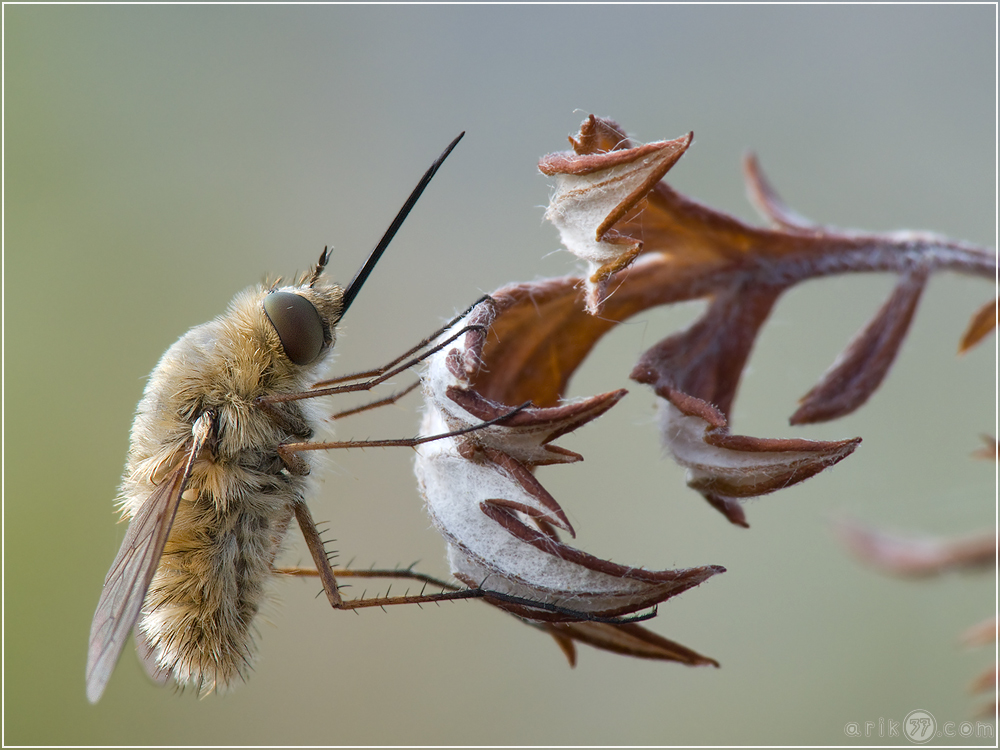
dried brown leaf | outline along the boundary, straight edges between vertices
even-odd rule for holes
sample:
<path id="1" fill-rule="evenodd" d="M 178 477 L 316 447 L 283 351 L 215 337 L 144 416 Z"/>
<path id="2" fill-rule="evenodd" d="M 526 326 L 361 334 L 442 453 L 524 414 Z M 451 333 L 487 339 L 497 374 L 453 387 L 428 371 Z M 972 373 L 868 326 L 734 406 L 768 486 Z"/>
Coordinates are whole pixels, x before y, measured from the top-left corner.
<path id="1" fill-rule="evenodd" d="M 821 230 L 819 226 L 807 219 L 788 207 L 778 194 L 764 174 L 755 155 L 749 153 L 744 159 L 744 175 L 748 197 L 759 213 L 776 227 L 793 232 L 813 232 Z"/>
<path id="2" fill-rule="evenodd" d="M 847 415 L 863 405 L 883 381 L 895 359 L 908 330 L 928 277 L 927 269 L 918 267 L 902 275 L 890 296 L 875 316 L 855 337 L 833 365 L 823 376 L 818 384 L 801 399 L 801 407 L 789 418 L 792 425 L 827 421 Z"/>
<path id="3" fill-rule="evenodd" d="M 561 543 L 535 524 L 532 519 L 501 503 L 481 502 L 478 509 L 482 517 L 492 523 L 477 524 L 478 539 L 470 534 L 471 525 L 465 526 L 462 540 L 453 536 L 449 558 L 454 576 L 469 585 L 532 602 L 560 607 L 560 611 L 547 611 L 538 607 L 486 596 L 486 600 L 514 614 L 533 621 L 566 622 L 584 620 L 589 616 L 605 618 L 618 617 L 646 610 L 702 583 L 725 569 L 719 566 L 706 566 L 677 570 L 650 570 L 612 563 Z M 452 521 L 453 516 L 441 521 Z"/>
<path id="4" fill-rule="evenodd" d="M 661 437 L 676 461 L 688 469 L 688 485 L 702 493 L 706 500 L 736 525 L 749 527 L 744 514 L 738 503 L 745 499 L 770 493 L 798 483 L 841 461 L 853 452 L 860 442 L 860 438 L 840 441 L 815 441 L 799 439 L 767 439 L 731 434 L 725 417 L 720 410 L 701 399 L 661 385 L 657 393 L 665 400 L 661 402 Z"/>
<path id="5" fill-rule="evenodd" d="M 588 264 L 587 295 L 587 311 L 597 315 L 607 295 L 607 281 L 611 276 L 628 267 L 642 253 L 642 242 L 623 235 L 613 228 L 625 215 L 642 209 L 640 203 L 653 187 L 679 159 L 690 144 L 692 137 L 691 133 L 675 140 L 647 144 L 639 147 L 596 153 L 592 150 L 598 137 L 583 133 L 574 145 L 586 144 L 587 153 L 563 152 L 544 157 L 539 164 L 540 171 L 557 179 L 546 216 L 559 230 L 564 246 Z"/>
<path id="6" fill-rule="evenodd" d="M 557 530 L 573 532 L 563 510 L 530 472 L 533 466 L 579 460 L 579 455 L 551 445 L 551 441 L 598 417 L 626 394 L 621 390 L 554 406 L 525 408 L 498 424 L 420 445 L 416 462 L 417 478 L 432 520 L 446 538 L 452 575 L 468 585 L 485 589 L 485 600 L 531 622 L 571 622 L 615 618 L 646 610 L 724 571 L 718 566 L 659 571 L 611 563 L 562 543 Z M 492 326 L 488 336 L 476 329 L 430 358 L 424 387 L 428 405 L 422 432 L 429 434 L 465 429 L 510 412 L 512 407 L 495 399 L 495 392 L 503 393 L 516 374 L 507 363 L 486 358 L 482 347 L 504 329 L 503 315 L 530 297 L 501 296 L 479 304 L 457 326 Z M 640 636 L 630 631 L 629 637 L 589 636 L 611 650 L 622 651 Z M 493 398 L 488 398 L 477 389 L 477 377 L 484 372 L 483 383 Z M 652 654 L 655 637 L 650 636 L 644 649 Z"/>
<path id="7" fill-rule="evenodd" d="M 597 648 L 633 657 L 680 662 L 690 666 L 719 666 L 718 662 L 636 624 L 613 625 L 593 622 L 553 623 L 542 626 L 555 638 L 567 656 L 571 666 L 575 666 L 575 650 L 573 642 L 578 641 Z"/>
<path id="8" fill-rule="evenodd" d="M 755 159 L 750 158 L 746 165 L 749 192 L 776 228 L 757 228 L 683 196 L 661 180 L 650 188 L 644 199 L 633 195 L 630 200 L 643 208 L 622 213 L 617 199 L 591 193 L 586 215 L 575 219 L 562 210 L 559 220 L 572 223 L 586 222 L 611 228 L 622 238 L 642 243 L 644 264 L 637 260 L 625 273 L 615 273 L 604 286 L 614 292 L 602 301 L 602 315 L 619 320 L 645 307 L 700 297 L 735 297 L 751 289 L 772 290 L 774 294 L 806 279 L 841 273 L 863 271 L 892 271 L 909 277 L 899 292 L 904 303 L 914 280 L 937 269 L 951 269 L 992 279 L 996 272 L 996 252 L 921 232 L 902 232 L 879 234 L 839 230 L 807 222 L 788 208 L 763 176 Z M 571 139 L 577 158 L 592 171 L 601 159 L 623 159 L 636 152 L 616 123 L 591 117 L 583 123 L 578 139 Z M 893 317 L 913 315 L 909 305 L 896 303 L 871 325 L 872 331 L 905 331 L 905 325 Z M 879 357 L 870 358 L 867 365 L 887 370 L 886 358 L 895 351 L 885 344 Z M 572 153 L 544 157 L 543 164 L 559 163 L 566 169 L 575 162 Z M 564 234 L 564 241 L 571 252 L 584 252 L 578 242 Z M 618 144 L 619 151 L 600 153 L 610 144 Z M 711 369 L 719 357 L 709 357 L 705 366 Z M 601 180 L 601 170 L 589 172 L 593 180 Z M 685 362 L 688 370 L 697 365 L 692 356 Z M 738 380 L 739 373 L 729 373 L 729 381 Z M 878 378 L 873 375 L 866 378 L 877 385 Z M 763 320 L 755 321 L 758 330 Z"/>
<path id="9" fill-rule="evenodd" d="M 981 568 L 995 565 L 997 549 L 997 536 L 993 533 L 979 533 L 951 539 L 931 536 L 905 535 L 883 531 L 852 521 L 842 520 L 835 527 L 835 531 L 842 542 L 862 561 L 885 572 L 906 577 L 922 577 L 936 575 L 958 569 Z"/>
<path id="10" fill-rule="evenodd" d="M 677 400 L 682 393 L 712 408 L 718 419 L 708 434 L 705 429 L 676 432 L 669 418 L 662 422 L 661 436 L 681 465 L 692 464 L 691 483 L 734 524 L 747 526 L 740 501 L 803 481 L 847 456 L 860 440 L 819 442 L 800 440 L 774 440 L 728 435 L 726 413 L 735 394 L 739 376 L 748 355 L 758 326 L 763 322 L 780 290 L 750 288 L 721 294 L 694 326 L 654 347 L 642 357 L 631 377 L 653 385 L 660 398 Z M 569 377 L 600 337 L 614 325 L 613 312 L 626 317 L 657 298 L 645 263 L 637 267 L 626 293 L 610 297 L 600 319 L 584 312 L 572 278 L 556 279 L 507 287 L 494 294 L 496 317 L 484 342 L 483 358 L 489 365 L 470 372 L 469 378 L 477 394 L 487 394 L 499 404 L 516 404 L 538 393 L 542 402 L 552 403 L 564 390 Z M 499 415 L 499 411 L 476 412 L 483 420 Z M 701 395 L 701 399 L 682 391 L 678 383 Z M 650 293 L 632 294 L 636 288 Z M 748 462 L 745 454 L 757 454 Z"/>
<path id="11" fill-rule="evenodd" d="M 974 314 L 967 329 L 962 338 L 959 349 L 959 353 L 964 353 L 970 349 L 997 327 L 997 308 L 998 300 L 995 299 L 982 307 Z"/>
<path id="12" fill-rule="evenodd" d="M 634 381 L 650 385 L 659 396 L 666 398 L 668 393 L 679 391 L 712 404 L 724 415 L 729 415 L 742 373 L 758 333 L 783 289 L 754 286 L 739 286 L 724 290 L 714 298 L 704 315 L 685 331 L 666 338 L 643 354 L 630 375 Z"/>
<path id="13" fill-rule="evenodd" d="M 670 258 L 673 279 L 667 283 L 676 295 L 702 296 L 719 284 L 727 285 L 734 274 L 751 274 L 755 280 L 772 286 L 786 286 L 808 278 L 855 271 L 903 271 L 923 264 L 932 269 L 947 268 L 992 279 L 996 276 L 996 252 L 919 231 L 880 234 L 846 231 L 816 225 L 797 216 L 780 200 L 752 157 L 746 165 L 749 191 L 776 228 L 758 228 L 681 195 L 661 181 L 651 187 L 640 210 L 620 211 L 617 196 L 609 193 L 602 201 L 596 192 L 590 193 L 589 215 L 601 217 L 591 221 L 595 227 L 606 223 L 621 235 L 643 243 L 643 251 L 660 253 Z M 608 170 L 633 157 L 644 147 L 633 148 L 618 123 L 591 116 L 581 126 L 579 137 L 569 139 L 575 151 L 542 157 L 543 172 L 583 170 L 595 180 L 601 179 L 600 160 L 608 159 Z M 710 280 L 713 270 L 722 274 Z M 638 206 L 643 198 L 632 196 Z"/>
<path id="14" fill-rule="evenodd" d="M 484 397 L 500 403 L 518 404 L 528 400 L 538 406 L 551 406 L 559 403 L 571 376 L 602 335 L 615 326 L 616 320 L 588 315 L 584 312 L 578 277 L 563 277 L 530 283 L 510 285 L 492 293 L 495 309 L 489 337 L 485 340 L 482 356 L 490 366 L 470 370 L 468 377 L 475 390 Z"/>
<path id="15" fill-rule="evenodd" d="M 839 230 L 809 222 L 787 207 L 764 176 L 755 158 L 749 156 L 745 165 L 749 194 L 774 227 L 754 227 L 679 194 L 663 181 L 638 180 L 648 193 L 629 192 L 627 207 L 617 195 L 590 189 L 586 204 L 561 202 L 558 213 L 560 226 L 597 226 L 615 233 L 620 247 L 642 247 L 642 256 L 604 278 L 599 294 L 588 297 L 590 312 L 600 307 L 600 319 L 592 325 L 579 320 L 568 280 L 560 280 L 561 290 L 549 296 L 538 309 L 550 332 L 561 338 L 552 345 L 526 328 L 532 312 L 524 308 L 517 332 L 530 343 L 502 344 L 528 353 L 550 346 L 552 367 L 553 371 L 537 379 L 548 384 L 547 396 L 561 392 L 569 373 L 611 325 L 652 306 L 703 297 L 711 300 L 705 314 L 688 329 L 667 338 L 644 354 L 633 371 L 633 379 L 652 385 L 661 399 L 678 392 L 713 405 L 727 421 L 755 339 L 783 291 L 804 280 L 838 273 L 891 271 L 902 277 L 894 292 L 804 401 L 791 420 L 797 424 L 832 419 L 849 413 L 864 403 L 884 380 L 910 325 L 924 284 L 932 271 L 949 269 L 993 279 L 996 272 L 996 252 L 922 232 L 869 233 Z M 551 155 L 541 161 L 545 173 L 585 174 L 594 185 L 616 174 L 621 165 L 648 157 L 641 147 L 633 147 L 619 124 L 591 116 L 582 124 L 579 136 L 570 140 L 575 152 Z M 746 524 L 742 509 L 729 493 L 712 489 L 730 482 L 709 472 L 694 479 L 706 498 L 736 524 Z M 565 246 L 582 257 L 588 252 L 580 235 L 562 231 Z M 838 461 L 855 447 L 857 441 L 840 441 L 832 454 Z M 673 452 L 676 443 L 667 417 L 663 437 Z M 796 476 L 803 478 L 823 468 L 821 459 Z M 707 464 L 719 470 L 725 460 Z"/>
<path id="16" fill-rule="evenodd" d="M 688 472 L 689 483 L 735 524 L 747 525 L 740 501 L 798 483 L 850 455 L 861 439 L 825 442 L 732 435 L 729 420 L 741 376 L 760 330 L 783 292 L 801 281 L 839 273 L 889 271 L 902 277 L 893 294 L 806 399 L 793 420 L 803 422 L 834 418 L 859 407 L 882 382 L 898 352 L 929 274 L 945 268 L 993 279 L 997 257 L 993 251 L 915 231 L 880 234 L 844 231 L 811 223 L 785 206 L 752 157 L 745 163 L 750 194 L 774 227 L 758 229 L 679 194 L 660 179 L 689 147 L 692 136 L 634 147 L 618 124 L 591 116 L 570 141 L 573 151 L 544 157 L 539 168 L 558 182 L 547 216 L 556 224 L 566 247 L 590 265 L 587 279 L 569 277 L 508 286 L 477 307 L 460 324 L 478 327 L 429 360 L 424 433 L 463 430 L 500 417 L 527 400 L 532 406 L 488 427 L 420 445 L 416 471 L 433 521 L 446 538 L 453 575 L 471 586 L 482 586 L 489 602 L 552 633 L 572 663 L 577 641 L 615 652 L 692 663 L 714 663 L 633 623 L 602 621 L 643 611 L 723 571 L 718 566 L 654 571 L 611 563 L 562 543 L 559 531 L 574 533 L 565 512 L 532 474 L 536 466 L 580 460 L 580 456 L 551 442 L 601 415 L 625 394 L 620 390 L 569 403 L 562 401 L 569 379 L 600 338 L 621 321 L 654 306 L 701 298 L 711 300 L 703 316 L 687 329 L 666 338 L 643 355 L 632 377 L 653 387 L 660 400 L 663 441 Z"/>

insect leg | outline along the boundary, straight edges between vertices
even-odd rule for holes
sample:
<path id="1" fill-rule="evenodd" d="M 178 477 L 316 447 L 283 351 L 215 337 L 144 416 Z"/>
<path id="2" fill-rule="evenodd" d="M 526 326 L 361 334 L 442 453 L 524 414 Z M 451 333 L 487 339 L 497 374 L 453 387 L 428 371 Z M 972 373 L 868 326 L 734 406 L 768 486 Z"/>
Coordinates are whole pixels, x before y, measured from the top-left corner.
<path id="1" fill-rule="evenodd" d="M 411 438 L 380 440 L 358 440 L 310 443 L 308 442 L 286 443 L 278 447 L 278 453 L 284 463 L 293 471 L 295 467 L 305 463 L 294 454 L 305 451 L 374 447 L 415 447 L 419 445 L 441 439 L 458 436 L 476 431 L 504 421 L 514 416 L 532 404 L 528 401 L 512 409 L 499 417 L 455 431 L 427 436 L 419 436 Z"/>
<path id="2" fill-rule="evenodd" d="M 370 402 L 361 406 L 339 412 L 334 414 L 328 418 L 332 421 L 376 408 L 394 403 L 411 392 L 419 386 L 421 381 L 418 380 L 406 388 L 391 395 L 385 398 Z"/>
<path id="3" fill-rule="evenodd" d="M 366 379 L 381 375 L 417 353 L 429 345 L 465 317 L 476 307 L 487 300 L 493 299 L 488 295 L 484 295 L 471 305 L 467 309 L 430 335 L 395 359 L 380 367 L 369 370 L 346 375 L 316 383 L 314 387 L 323 387 L 345 382 Z M 424 360 L 431 352 L 427 352 L 414 363 Z M 455 335 L 459 336 L 468 331 L 468 329 L 464 329 Z M 443 346 L 455 339 L 451 338 Z"/>
<path id="4" fill-rule="evenodd" d="M 400 604 L 418 604 L 458 599 L 477 598 L 486 593 L 480 589 L 459 589 L 433 594 L 348 600 L 344 600 L 339 592 L 335 574 L 326 555 L 326 551 L 307 506 L 301 501 L 296 501 L 294 505 L 295 515 L 316 567 L 316 574 L 320 579 L 332 608 L 344 610 Z"/>
<path id="5" fill-rule="evenodd" d="M 359 382 L 327 387 L 316 387 L 310 390 L 296 393 L 275 394 L 257 397 L 255 404 L 264 408 L 272 404 L 336 394 L 369 390 L 392 377 L 413 367 L 447 346 L 466 333 L 484 331 L 484 325 L 468 325 L 438 344 L 403 363 L 387 369 L 379 368 L 371 372 L 382 372 L 376 376 Z M 354 375 L 332 381 L 324 381 L 324 383 L 339 382 L 365 375 L 365 373 L 358 373 Z"/>
<path id="6" fill-rule="evenodd" d="M 344 609 L 378 606 L 388 604 L 419 603 L 458 598 L 483 598 L 491 603 L 504 609 L 514 616 L 530 618 L 545 612 L 557 616 L 556 622 L 591 622 L 620 625 L 644 621 L 657 616 L 655 607 L 647 612 L 625 616 L 604 616 L 553 604 L 529 599 L 486 589 L 481 585 L 463 589 L 451 583 L 408 569 L 370 569 L 366 570 L 337 568 L 330 571 L 338 577 L 375 578 L 413 580 L 433 585 L 449 592 L 462 593 L 461 597 L 423 594 L 416 597 L 376 597 L 342 602 Z M 275 573 L 283 575 L 324 578 L 319 569 L 298 567 L 276 568 Z M 502 605 L 513 607 L 513 612 Z"/>
<path id="7" fill-rule="evenodd" d="M 335 576 L 327 558 L 326 550 L 318 531 L 306 505 L 298 499 L 294 504 L 294 510 L 297 521 L 311 555 L 317 567 L 316 572 L 320 579 L 328 599 L 333 607 L 338 609 L 343 608 L 343 600 L 339 592 Z"/>
<path id="8" fill-rule="evenodd" d="M 337 578 L 374 578 L 411 580 L 438 587 L 443 590 L 454 591 L 460 589 L 456 585 L 410 569 L 364 569 L 334 568 L 333 572 Z M 315 577 L 320 575 L 316 568 L 288 567 L 286 568 L 276 568 L 274 572 L 281 575 Z"/>

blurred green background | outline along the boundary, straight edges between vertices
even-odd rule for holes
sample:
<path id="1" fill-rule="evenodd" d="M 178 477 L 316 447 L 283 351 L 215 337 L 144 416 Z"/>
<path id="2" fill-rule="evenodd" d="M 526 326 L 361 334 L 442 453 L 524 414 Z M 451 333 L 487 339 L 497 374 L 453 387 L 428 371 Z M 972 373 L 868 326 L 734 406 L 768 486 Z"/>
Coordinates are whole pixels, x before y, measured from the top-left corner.
<path id="1" fill-rule="evenodd" d="M 233 293 L 266 275 L 301 271 L 330 243 L 334 279 L 348 280 L 426 167 L 458 131 L 469 132 L 427 192 L 346 319 L 338 351 L 345 372 L 386 361 L 483 293 L 512 281 L 569 273 L 577 267 L 542 216 L 550 187 L 536 169 L 537 157 L 561 148 L 589 112 L 615 118 L 639 141 L 696 133 L 694 145 L 669 176 L 675 188 L 749 220 L 740 174 L 741 154 L 751 148 L 791 206 L 818 222 L 877 230 L 924 228 L 993 247 L 996 223 L 995 6 L 974 6 L 588 6 L 388 7 L 8 6 L 4 7 L 5 157 L 4 740 L 14 744 L 693 744 L 851 744 L 843 726 L 929 709 L 940 722 L 967 720 L 979 706 L 966 684 L 993 659 L 993 648 L 965 651 L 958 634 L 995 611 L 994 577 L 969 575 L 918 582 L 891 580 L 853 562 L 831 535 L 830 519 L 845 515 L 900 530 L 957 533 L 994 526 L 995 466 L 969 456 L 995 428 L 995 338 L 961 359 L 954 352 L 970 314 L 994 294 L 989 282 L 948 275 L 933 278 L 896 368 L 872 401 L 856 415 L 822 427 L 790 428 L 787 415 L 893 287 L 890 276 L 847 277 L 806 284 L 783 298 L 756 349 L 733 415 L 736 431 L 770 437 L 865 438 L 854 457 L 803 485 L 750 504 L 750 531 L 731 527 L 696 494 L 658 447 L 650 391 L 640 386 L 605 418 L 559 443 L 586 455 L 586 463 L 539 471 L 580 534 L 575 544 L 600 557 L 658 568 L 721 564 L 730 571 L 662 607 L 651 628 L 722 662 L 719 671 L 632 660 L 582 648 L 573 670 L 550 639 L 477 602 L 348 614 L 330 611 L 314 582 L 284 581 L 261 629 L 260 654 L 253 678 L 229 695 L 204 699 L 152 687 L 126 652 L 100 705 L 86 704 L 83 677 L 88 630 L 104 576 L 124 532 L 111 510 L 134 407 L 157 357 L 184 331 L 221 313 Z M 444 576 L 443 546 L 422 510 L 407 450 L 340 453 L 312 512 L 329 523 L 343 561 L 387 566 L 419 560 L 423 571 Z M 636 317 L 603 342 L 572 384 L 574 396 L 622 387 L 638 354 L 699 311 L 695 304 Z M 418 428 L 419 397 L 340 426 L 343 437 L 406 437 Z M 295 532 L 285 562 L 309 560 Z"/>

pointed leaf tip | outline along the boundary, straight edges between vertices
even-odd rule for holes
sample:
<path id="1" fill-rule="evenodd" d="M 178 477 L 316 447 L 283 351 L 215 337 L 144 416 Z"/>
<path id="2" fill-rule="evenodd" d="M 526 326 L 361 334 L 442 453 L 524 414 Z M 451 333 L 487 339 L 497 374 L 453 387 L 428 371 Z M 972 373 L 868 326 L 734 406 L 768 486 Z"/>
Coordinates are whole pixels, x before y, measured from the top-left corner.
<path id="1" fill-rule="evenodd" d="M 960 342 L 959 353 L 964 354 L 978 343 L 997 327 L 997 310 L 998 300 L 995 299 L 982 307 L 974 314 Z"/>
<path id="2" fill-rule="evenodd" d="M 787 206 L 766 177 L 755 154 L 749 153 L 744 156 L 743 168 L 748 198 L 757 211 L 775 227 L 791 231 L 814 231 L 819 227 Z"/>
<path id="3" fill-rule="evenodd" d="M 736 525 L 748 527 L 745 515 L 739 504 L 744 500 L 773 492 L 803 481 L 834 465 L 852 453 L 861 442 L 860 438 L 837 441 L 816 441 L 800 439 L 770 439 L 731 434 L 726 420 L 719 411 L 702 400 L 672 389 L 662 388 L 657 392 L 664 399 L 661 403 L 661 438 L 677 462 L 688 469 L 688 485 L 702 493 L 706 500 Z"/>
<path id="4" fill-rule="evenodd" d="M 864 404 L 884 380 L 896 357 L 909 329 L 928 276 L 927 268 L 916 268 L 902 277 L 887 300 L 872 319 L 855 337 L 833 365 L 823 376 L 818 384 L 803 397 L 799 408 L 790 419 L 791 424 L 796 425 L 829 421 L 849 414 Z"/>

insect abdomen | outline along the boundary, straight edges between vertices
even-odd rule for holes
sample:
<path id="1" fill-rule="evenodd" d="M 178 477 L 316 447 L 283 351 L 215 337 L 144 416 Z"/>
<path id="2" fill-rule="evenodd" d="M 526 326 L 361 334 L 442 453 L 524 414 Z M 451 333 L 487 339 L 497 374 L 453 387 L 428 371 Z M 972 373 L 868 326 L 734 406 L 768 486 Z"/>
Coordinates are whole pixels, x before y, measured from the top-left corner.
<path id="1" fill-rule="evenodd" d="M 229 487 L 251 502 L 219 502 L 211 491 L 193 481 L 179 507 L 171 533 L 145 601 L 139 629 L 152 648 L 160 668 L 168 671 L 179 683 L 197 686 L 203 694 L 226 687 L 236 679 L 245 677 L 254 655 L 254 620 L 265 600 L 274 561 L 292 516 L 291 502 L 301 491 L 299 478 L 258 473 L 237 490 L 230 478 Z"/>

